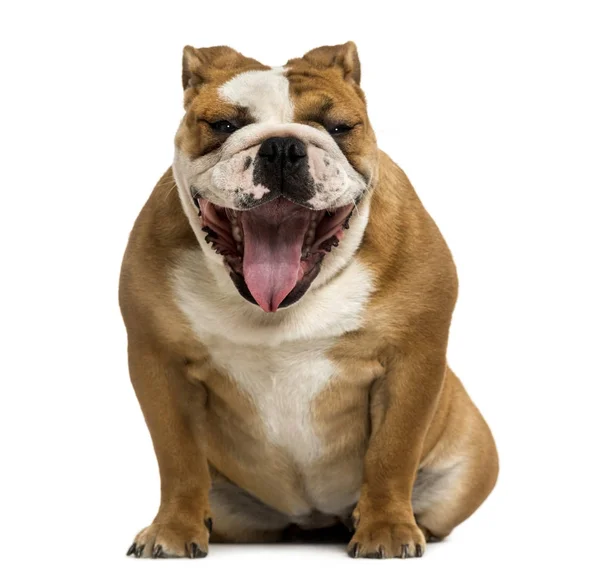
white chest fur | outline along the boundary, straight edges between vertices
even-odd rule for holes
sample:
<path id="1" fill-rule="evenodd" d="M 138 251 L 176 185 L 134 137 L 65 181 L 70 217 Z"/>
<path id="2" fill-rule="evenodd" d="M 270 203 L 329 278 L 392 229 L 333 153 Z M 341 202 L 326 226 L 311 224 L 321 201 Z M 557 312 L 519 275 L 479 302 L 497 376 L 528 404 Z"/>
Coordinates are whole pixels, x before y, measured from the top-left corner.
<path id="1" fill-rule="evenodd" d="M 326 353 L 338 337 L 361 326 L 367 300 L 372 290 L 371 276 L 365 267 L 355 260 L 340 274 L 325 285 L 309 291 L 296 305 L 273 313 L 266 313 L 241 298 L 230 279 L 213 276 L 207 267 L 203 252 L 199 249 L 182 254 L 178 265 L 173 272 L 173 287 L 177 303 L 200 341 L 208 347 L 215 364 L 228 374 L 253 401 L 259 413 L 268 439 L 288 452 L 299 465 L 309 463 L 320 455 L 321 444 L 312 421 L 311 403 L 328 384 L 336 370 Z"/>
<path id="2" fill-rule="evenodd" d="M 312 342 L 297 342 L 285 343 L 275 347 L 233 344 L 222 340 L 214 340 L 210 350 L 213 361 L 233 379 L 241 390 L 251 397 L 260 416 L 267 439 L 283 449 L 298 464 L 309 463 L 321 455 L 321 442 L 315 432 L 311 414 L 312 401 L 326 386 L 335 373 L 335 368 L 325 355 L 325 351 L 332 343 L 332 339 L 323 339 Z"/>

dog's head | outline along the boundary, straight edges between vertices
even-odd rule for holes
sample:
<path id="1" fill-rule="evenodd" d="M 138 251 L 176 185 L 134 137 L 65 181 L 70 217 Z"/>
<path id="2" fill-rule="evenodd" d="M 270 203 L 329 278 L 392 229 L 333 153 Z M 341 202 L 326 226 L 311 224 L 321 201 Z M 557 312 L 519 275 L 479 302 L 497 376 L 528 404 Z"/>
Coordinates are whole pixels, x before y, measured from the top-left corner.
<path id="1" fill-rule="evenodd" d="M 318 48 L 278 68 L 270 68 L 227 47 L 197 49 L 186 46 L 183 57 L 183 77 L 185 114 L 176 136 L 176 150 L 173 168 L 183 206 L 205 253 L 225 267 L 240 294 L 269 313 L 296 302 L 324 270 L 323 263 L 339 252 L 337 262 L 330 267 L 329 275 L 349 261 L 358 245 L 366 224 L 366 215 L 360 216 L 361 202 L 372 188 L 377 162 L 377 146 L 367 115 L 364 95 L 360 87 L 360 66 L 355 44 Z"/>

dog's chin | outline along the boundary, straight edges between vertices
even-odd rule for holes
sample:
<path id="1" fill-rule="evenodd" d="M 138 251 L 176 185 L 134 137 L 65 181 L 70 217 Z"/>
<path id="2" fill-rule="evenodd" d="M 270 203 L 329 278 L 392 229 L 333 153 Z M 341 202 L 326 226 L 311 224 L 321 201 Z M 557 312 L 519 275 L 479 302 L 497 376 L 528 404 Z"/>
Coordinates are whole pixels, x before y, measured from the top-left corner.
<path id="1" fill-rule="evenodd" d="M 355 203 L 324 210 L 313 210 L 282 197 L 267 201 L 250 209 L 238 210 L 220 206 L 196 195 L 194 202 L 199 210 L 199 217 L 206 240 L 217 254 L 221 255 L 232 280 L 240 295 L 267 312 L 273 312 L 297 302 L 306 292 L 319 273 L 324 256 L 338 245 L 349 225 Z"/>

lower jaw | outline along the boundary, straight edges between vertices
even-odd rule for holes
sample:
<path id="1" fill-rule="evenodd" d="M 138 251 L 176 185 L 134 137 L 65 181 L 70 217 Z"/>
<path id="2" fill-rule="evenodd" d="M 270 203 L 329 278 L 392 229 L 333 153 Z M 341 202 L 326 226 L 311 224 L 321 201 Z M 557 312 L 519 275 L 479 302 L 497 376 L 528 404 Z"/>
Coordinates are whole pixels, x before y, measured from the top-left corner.
<path id="1" fill-rule="evenodd" d="M 278 306 L 277 311 L 283 308 L 289 307 L 301 299 L 309 289 L 314 280 L 320 272 L 323 255 L 321 255 L 318 261 L 302 278 Z M 242 297 L 252 304 L 259 306 L 257 302 L 251 293 L 242 274 L 230 268 L 230 277 L 236 288 Z"/>

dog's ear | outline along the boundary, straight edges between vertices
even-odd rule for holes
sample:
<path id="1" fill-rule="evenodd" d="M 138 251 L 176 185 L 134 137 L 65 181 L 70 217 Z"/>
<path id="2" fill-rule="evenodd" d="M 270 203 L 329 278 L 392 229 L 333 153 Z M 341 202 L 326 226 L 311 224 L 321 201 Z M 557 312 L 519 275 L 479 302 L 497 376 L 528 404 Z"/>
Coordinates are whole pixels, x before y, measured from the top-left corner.
<path id="1" fill-rule="evenodd" d="M 220 46 L 205 48 L 195 48 L 189 45 L 184 47 L 183 51 L 182 68 L 182 82 L 184 90 L 191 88 L 197 87 L 210 79 L 210 70 L 221 69 L 225 69 L 234 65 L 241 59 L 244 59 L 243 55 L 228 46 Z"/>
<path id="2" fill-rule="evenodd" d="M 340 70 L 345 80 L 355 83 L 360 86 L 361 71 L 357 48 L 354 42 L 350 41 L 342 45 L 330 46 L 323 46 L 310 51 L 303 56 L 303 59 L 309 62 L 310 64 L 319 68 L 330 68 L 334 67 Z"/>

